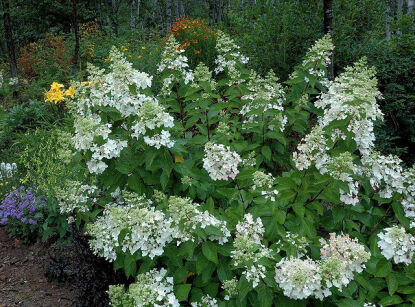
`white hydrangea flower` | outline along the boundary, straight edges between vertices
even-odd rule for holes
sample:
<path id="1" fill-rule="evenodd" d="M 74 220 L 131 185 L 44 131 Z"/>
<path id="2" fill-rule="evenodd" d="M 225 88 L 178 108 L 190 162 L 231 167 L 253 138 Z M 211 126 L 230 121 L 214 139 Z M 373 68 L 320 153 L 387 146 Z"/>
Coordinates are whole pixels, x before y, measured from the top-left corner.
<path id="1" fill-rule="evenodd" d="M 162 146 L 164 146 L 168 148 L 172 148 L 173 147 L 175 142 L 171 139 L 171 133 L 165 130 L 162 130 L 160 134 L 155 134 L 152 136 L 144 136 L 144 141 L 147 145 L 152 146 L 158 149 Z"/>
<path id="2" fill-rule="evenodd" d="M 122 205 L 111 206 L 104 210 L 104 214 L 97 219 L 93 224 L 88 225 L 87 232 L 92 238 L 89 243 L 94 253 L 105 258 L 110 261 L 114 261 L 116 258 L 115 248 L 119 246 L 124 252 L 128 251 L 132 254 L 139 250 L 143 256 L 147 256 L 152 259 L 163 254 L 165 246 L 180 235 L 177 229 L 172 225 L 173 221 L 171 218 L 167 218 L 164 213 L 149 206 L 149 201 L 139 201 L 138 197 L 136 200 L 121 206 Z M 119 242 L 119 236 L 122 230 L 127 232 L 120 244 Z"/>
<path id="3" fill-rule="evenodd" d="M 231 252 L 231 256 L 234 266 L 240 266 L 244 268 L 243 274 L 248 281 L 252 281 L 254 289 L 258 285 L 261 279 L 265 277 L 266 268 L 257 262 L 262 258 L 270 257 L 272 251 L 262 244 L 262 236 L 265 230 L 259 217 L 255 221 L 250 213 L 244 215 L 244 220 L 239 222 L 236 226 L 236 237 L 233 243 L 234 250 Z"/>
<path id="4" fill-rule="evenodd" d="M 318 126 L 314 126 L 310 133 L 304 137 L 303 141 L 297 146 L 297 151 L 293 153 L 293 159 L 296 165 L 297 169 L 302 170 L 307 169 L 314 163 L 326 164 L 330 157 L 326 153 L 329 149 L 324 133 L 321 127 L 317 125 Z"/>
<path id="5" fill-rule="evenodd" d="M 401 263 L 408 265 L 412 263 L 412 259 L 415 251 L 415 237 L 407 233 L 403 227 L 394 226 L 389 228 L 385 228 L 382 233 L 381 231 L 378 235 L 380 239 L 377 244 L 380 249 L 383 256 L 387 259 L 393 259 L 396 264 Z"/>
<path id="6" fill-rule="evenodd" d="M 334 49 L 334 45 L 330 34 L 326 34 L 325 36 L 315 42 L 315 43 L 308 51 L 303 61 L 302 66 L 306 67 L 317 62 L 321 62 L 326 68 L 331 61 L 330 58 Z M 316 70 L 315 68 L 311 68 L 310 74 L 321 76 L 321 72 Z"/>
<path id="7" fill-rule="evenodd" d="M 198 226 L 202 229 L 204 229 L 209 226 L 215 227 L 217 229 L 222 232 L 222 236 L 209 235 L 208 240 L 216 240 L 220 244 L 226 243 L 231 235 L 229 230 L 228 230 L 226 221 L 221 221 L 207 211 L 201 211 L 199 204 L 195 203 L 189 198 L 185 198 L 174 196 L 170 196 L 168 203 L 168 208 L 170 215 L 173 220 L 173 224 L 179 228 L 179 225 L 184 226 L 184 228 L 181 232 L 178 243 L 179 244 L 188 240 L 195 241 L 194 232 Z"/>
<path id="8" fill-rule="evenodd" d="M 301 259 L 292 257 L 289 259 L 283 258 L 276 266 L 276 272 L 275 279 L 279 286 L 283 291 L 284 295 L 295 300 L 307 298 L 321 292 L 321 280 L 320 269 L 317 263 L 310 259 Z"/>
<path id="9" fill-rule="evenodd" d="M 271 201 L 275 201 L 275 196 L 278 195 L 278 190 L 273 188 L 274 182 L 275 180 L 273 176 L 269 173 L 267 174 L 261 171 L 255 171 L 253 175 L 253 182 L 254 184 L 252 188 L 254 190 L 261 190 L 261 195 L 263 195 L 266 199 L 270 199 Z"/>
<path id="10" fill-rule="evenodd" d="M 127 61 L 119 50 L 112 48 L 109 56 L 110 60 L 110 67 L 108 73 L 103 69 L 98 69 L 92 65 L 88 65 L 89 81 L 76 84 L 76 98 L 68 104 L 75 118 L 75 134 L 73 138 L 75 150 L 92 152 L 92 157 L 87 163 L 90 173 L 101 174 L 107 169 L 109 160 L 119 157 L 123 149 L 127 147 L 130 139 L 142 137 L 145 143 L 158 149 L 162 146 L 173 147 L 174 143 L 168 130 L 174 126 L 173 117 L 164 111 L 164 107 L 159 104 L 156 98 L 149 96 L 143 91 L 151 86 L 152 77 L 132 68 L 132 64 Z M 113 126 L 112 120 L 121 118 L 125 121 L 120 125 Z M 119 128 L 131 133 L 131 135 L 126 136 L 119 133 Z M 109 116 L 103 116 L 103 107 L 108 112 Z M 103 123 L 104 119 L 110 122 Z"/>
<path id="11" fill-rule="evenodd" d="M 170 140 L 170 133 L 162 129 L 161 134 L 149 135 L 145 135 L 150 131 L 152 131 L 156 129 L 171 128 L 174 126 L 174 118 L 164 111 L 164 107 L 158 104 L 156 100 L 146 100 L 140 108 L 137 115 L 137 119 L 132 127 L 133 132 L 131 137 L 138 138 L 143 135 L 146 143 L 151 146 L 155 146 L 157 149 L 161 146 L 173 147 L 174 142 Z"/>
<path id="12" fill-rule="evenodd" d="M 362 60 L 345 69 L 345 72 L 338 76 L 328 89 L 327 93 L 322 93 L 320 98 L 315 104 L 315 106 L 324 110 L 324 115 L 319 118 L 319 126 L 322 128 L 329 126 L 333 121 L 348 119 L 347 130 L 353 133 L 353 138 L 357 145 L 362 155 L 369 154 L 371 146 L 373 147 L 375 138 L 373 130 L 374 121 L 384 118 L 376 99 L 382 97 L 377 88 L 377 81 L 374 68 L 366 68 L 366 60 Z"/>
<path id="13" fill-rule="evenodd" d="M 215 61 L 216 67 L 214 71 L 217 75 L 221 72 L 226 71 L 228 75 L 232 80 L 231 82 L 239 82 L 240 77 L 240 73 L 236 66 L 239 64 L 244 64 L 248 63 L 248 58 L 243 55 L 239 52 L 240 47 L 236 45 L 232 39 L 222 31 L 218 31 L 217 34 L 216 44 L 216 48 L 218 55 Z"/>
<path id="14" fill-rule="evenodd" d="M 185 50 L 181 48 L 179 43 L 176 40 L 173 35 L 170 35 L 164 48 L 162 56 L 162 60 L 158 66 L 157 71 L 165 74 L 162 80 L 162 88 L 160 92 L 162 97 L 169 96 L 172 83 L 179 82 L 181 78 L 186 85 L 193 80 L 195 78 L 191 69 L 189 69 L 188 61 L 187 57 L 183 54 Z"/>
<path id="15" fill-rule="evenodd" d="M 216 299 L 211 297 L 211 296 L 207 294 L 208 295 L 206 295 L 202 297 L 200 302 L 192 302 L 191 305 L 193 307 L 218 307 L 217 301 Z"/>
<path id="16" fill-rule="evenodd" d="M 125 291 L 124 286 L 110 286 L 108 292 L 113 307 L 114 306 L 125 306 L 128 302 L 128 306 L 135 307 L 151 306 L 162 307 L 179 307 L 180 303 L 174 294 L 174 285 L 173 278 L 166 276 L 167 270 L 163 268 L 159 270 L 153 269 L 146 273 L 138 274 L 134 283 L 130 285 L 127 291 Z"/>
<path id="17" fill-rule="evenodd" d="M 229 178 L 234 179 L 239 172 L 238 165 L 242 160 L 239 155 L 235 152 L 230 151 L 230 146 L 226 147 L 222 144 L 216 144 L 208 142 L 205 146 L 205 155 L 203 159 L 203 165 L 204 169 L 208 172 L 210 177 L 214 180 L 228 180 Z"/>
<path id="18" fill-rule="evenodd" d="M 245 95 L 241 98 L 244 103 L 240 112 L 243 117 L 243 129 L 249 129 L 251 124 L 255 124 L 261 121 L 259 113 L 264 114 L 266 111 L 271 110 L 282 112 L 284 110 L 283 105 L 285 94 L 283 87 L 278 83 L 278 79 L 273 71 L 270 71 L 265 78 L 262 78 L 252 71 L 247 86 L 249 93 Z M 274 122 L 278 118 L 280 131 L 283 131 L 287 120 L 286 117 L 282 116 L 282 113 L 278 113 L 278 116 L 274 116 Z M 271 130 L 275 128 L 275 123 L 271 123 L 269 127 Z"/>
<path id="19" fill-rule="evenodd" d="M 63 187 L 56 190 L 56 196 L 59 201 L 59 209 L 62 214 L 72 214 L 76 210 L 79 212 L 86 212 L 90 210 L 91 203 L 95 202 L 97 199 L 97 194 L 99 191 L 96 185 L 92 185 L 82 184 L 81 182 L 75 181 L 67 181 Z"/>
<path id="20" fill-rule="evenodd" d="M 235 277 L 229 280 L 226 280 L 222 282 L 222 287 L 226 294 L 224 298 L 226 300 L 230 300 L 231 297 L 234 297 L 238 295 L 238 291 L 237 286 L 238 281 Z"/>
<path id="21" fill-rule="evenodd" d="M 351 239 L 348 234 L 344 235 L 337 235 L 334 233 L 330 233 L 330 238 L 328 242 L 324 239 L 320 239 L 322 246 L 320 250 L 321 257 L 323 260 L 328 259 L 331 257 L 335 257 L 341 260 L 346 264 L 346 271 L 348 271 L 349 279 L 352 280 L 353 278 L 353 272 L 362 272 L 365 267 L 364 263 L 370 258 L 371 254 L 365 250 L 364 246 L 360 244 L 357 239 Z"/>

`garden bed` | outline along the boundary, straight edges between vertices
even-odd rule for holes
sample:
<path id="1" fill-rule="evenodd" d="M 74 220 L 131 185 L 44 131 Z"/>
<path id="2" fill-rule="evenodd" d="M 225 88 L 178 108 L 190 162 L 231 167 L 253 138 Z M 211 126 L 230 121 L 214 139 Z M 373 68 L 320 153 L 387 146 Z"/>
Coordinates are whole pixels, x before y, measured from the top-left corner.
<path id="1" fill-rule="evenodd" d="M 9 238 L 6 227 L 0 227 L 0 307 L 17 306 L 56 306 L 59 304 L 60 307 L 71 306 L 74 299 L 75 294 L 68 283 L 63 283 L 49 282 L 45 276 L 46 268 L 49 256 L 47 245 L 39 243 L 31 245 L 25 245 L 20 241 L 13 238 Z"/>

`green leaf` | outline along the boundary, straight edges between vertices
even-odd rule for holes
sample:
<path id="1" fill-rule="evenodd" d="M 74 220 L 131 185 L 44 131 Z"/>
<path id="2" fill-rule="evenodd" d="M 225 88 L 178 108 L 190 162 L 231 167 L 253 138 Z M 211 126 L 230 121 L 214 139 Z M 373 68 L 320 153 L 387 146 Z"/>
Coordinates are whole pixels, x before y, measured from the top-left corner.
<path id="1" fill-rule="evenodd" d="M 294 203 L 292 207 L 294 211 L 298 216 L 302 218 L 303 216 L 304 218 L 305 209 L 303 204 L 301 203 Z"/>
<path id="2" fill-rule="evenodd" d="M 337 303 L 337 306 L 342 307 L 353 307 L 362 306 L 363 304 L 359 301 L 358 301 L 351 299 L 347 298 L 342 300 Z"/>
<path id="3" fill-rule="evenodd" d="M 215 263 L 218 264 L 217 245 L 216 247 L 215 243 L 211 242 L 207 241 L 209 242 L 204 242 L 202 245 L 202 252 L 205 257 L 210 261 Z"/>
<path id="4" fill-rule="evenodd" d="M 388 287 L 389 294 L 392 296 L 396 291 L 398 289 L 398 285 L 399 285 L 398 281 L 395 275 L 393 273 L 386 276 L 386 280 Z"/>
<path id="5" fill-rule="evenodd" d="M 204 256 L 200 254 L 197 258 L 196 265 L 196 273 L 199 274 L 205 269 L 209 262 Z"/>
<path id="6" fill-rule="evenodd" d="M 261 152 L 263 154 L 267 161 L 271 161 L 271 150 L 269 146 L 266 145 L 262 147 Z"/>
<path id="7" fill-rule="evenodd" d="M 261 307 L 268 307 L 272 306 L 273 297 L 273 293 L 271 289 L 263 284 L 261 284 L 257 286 L 256 290 L 258 294 L 258 298 L 259 304 Z"/>
<path id="8" fill-rule="evenodd" d="M 137 269 L 136 265 L 136 261 L 135 257 L 128 252 L 125 254 L 124 263 L 124 267 L 125 273 L 127 277 L 134 276 L 135 276 L 136 270 Z"/>
<path id="9" fill-rule="evenodd" d="M 391 264 L 388 260 L 384 259 L 380 259 L 376 265 L 375 276 L 378 277 L 384 277 L 389 276 L 387 275 L 391 273 L 392 268 Z"/>
<path id="10" fill-rule="evenodd" d="M 160 177 L 160 182 L 163 190 L 165 190 L 167 186 L 170 176 L 172 169 L 167 167 L 165 168 L 164 168 L 162 173 Z"/>
<path id="11" fill-rule="evenodd" d="M 384 298 L 380 300 L 378 304 L 381 306 L 388 306 L 395 305 L 399 304 L 403 302 L 402 298 L 396 295 L 392 295 L 394 296 L 390 296 L 384 297 Z"/>
<path id="12" fill-rule="evenodd" d="M 188 296 L 191 289 L 191 284 L 179 284 L 181 285 L 176 285 L 174 288 L 174 292 L 176 297 L 178 300 L 179 301 L 187 301 Z"/>

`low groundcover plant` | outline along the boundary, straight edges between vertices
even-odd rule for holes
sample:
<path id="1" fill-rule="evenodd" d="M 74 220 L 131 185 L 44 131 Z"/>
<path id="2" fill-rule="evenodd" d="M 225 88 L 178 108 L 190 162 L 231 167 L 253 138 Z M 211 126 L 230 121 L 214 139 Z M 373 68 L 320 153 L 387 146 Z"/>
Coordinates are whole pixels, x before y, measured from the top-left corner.
<path id="1" fill-rule="evenodd" d="M 320 300 L 329 305 L 360 306 L 374 304 L 388 305 L 414 301 L 410 287 L 415 287 L 412 260 L 414 248 L 413 228 L 415 224 L 415 167 L 405 169 L 397 157 L 383 155 L 374 149 L 374 123 L 383 117 L 376 100 L 381 98 L 373 68 L 368 67 L 364 58 L 347 68 L 332 82 L 327 79 L 327 66 L 334 48 L 329 35 L 317 41 L 286 82 L 279 82 L 272 71 L 264 77 L 244 68 L 248 60 L 229 36 L 219 31 L 216 37 L 216 67 L 213 72 L 201 62 L 192 72 L 180 46 L 172 34 L 168 37 L 159 70 L 162 85 L 159 93 L 152 92 L 152 76 L 134 69 L 117 48 L 111 50 L 108 70 L 88 65 L 88 81 L 72 83 L 73 96 L 66 97 L 66 104 L 74 119 L 73 149 L 76 162 L 88 169 L 86 178 L 80 182 L 68 181 L 60 196 L 61 213 L 66 215 L 90 236 L 90 248 L 98 255 L 104 257 L 136 281 L 128 285 L 112 285 L 108 292 L 114 306 L 227 306 L 318 305 Z"/>
<path id="2" fill-rule="evenodd" d="M 11 235 L 23 240 L 26 243 L 30 242 L 36 239 L 39 231 L 38 224 L 43 218 L 42 210 L 44 206 L 44 200 L 35 195 L 35 191 L 31 188 L 26 188 L 22 186 L 6 194 L 4 199 L 0 205 L 0 225 L 8 225 L 8 229 Z"/>

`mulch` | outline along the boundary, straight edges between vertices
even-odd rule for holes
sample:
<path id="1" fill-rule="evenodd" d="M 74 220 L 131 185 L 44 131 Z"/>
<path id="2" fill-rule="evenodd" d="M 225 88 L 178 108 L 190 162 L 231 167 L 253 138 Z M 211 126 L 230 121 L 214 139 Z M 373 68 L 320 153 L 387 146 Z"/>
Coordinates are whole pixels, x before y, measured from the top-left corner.
<path id="1" fill-rule="evenodd" d="M 55 306 L 64 307 L 71 306 L 76 296 L 70 284 L 66 283 L 49 282 L 45 275 L 49 255 L 47 245 L 38 242 L 32 245 L 27 245 L 18 240 L 13 238 L 9 238 L 6 227 L 0 227 L 0 307 L 18 306 L 37 307 L 42 307 Z"/>

